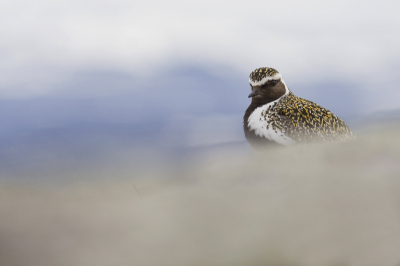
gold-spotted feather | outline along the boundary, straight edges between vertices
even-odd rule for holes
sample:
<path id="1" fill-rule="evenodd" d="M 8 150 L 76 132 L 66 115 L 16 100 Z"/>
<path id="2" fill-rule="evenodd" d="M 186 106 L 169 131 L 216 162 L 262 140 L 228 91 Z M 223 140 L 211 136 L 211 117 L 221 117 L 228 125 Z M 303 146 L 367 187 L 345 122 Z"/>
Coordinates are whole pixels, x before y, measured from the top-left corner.
<path id="1" fill-rule="evenodd" d="M 280 124 L 281 128 L 286 129 L 286 135 L 296 140 L 301 141 L 325 140 L 325 141 L 346 139 L 353 134 L 347 125 L 337 116 L 325 108 L 311 101 L 300 98 L 289 92 L 287 96 L 277 103 L 276 109 L 272 110 L 270 114 L 272 119 L 277 119 L 277 124 Z M 290 119 L 283 119 L 282 116 L 289 117 Z M 276 115 L 272 114 L 276 111 Z"/>

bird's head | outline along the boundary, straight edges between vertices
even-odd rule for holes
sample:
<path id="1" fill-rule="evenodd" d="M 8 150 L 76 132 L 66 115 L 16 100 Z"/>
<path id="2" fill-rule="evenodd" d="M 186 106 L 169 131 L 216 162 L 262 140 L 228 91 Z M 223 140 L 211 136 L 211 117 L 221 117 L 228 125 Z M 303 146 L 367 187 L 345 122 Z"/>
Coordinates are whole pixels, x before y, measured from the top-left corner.
<path id="1" fill-rule="evenodd" d="M 251 100 L 253 101 L 267 103 L 275 100 L 290 92 L 287 87 L 282 78 L 282 76 L 276 69 L 266 67 L 262 67 L 255 70 L 250 74 L 249 81 L 252 91 L 248 97 L 253 99 Z"/>

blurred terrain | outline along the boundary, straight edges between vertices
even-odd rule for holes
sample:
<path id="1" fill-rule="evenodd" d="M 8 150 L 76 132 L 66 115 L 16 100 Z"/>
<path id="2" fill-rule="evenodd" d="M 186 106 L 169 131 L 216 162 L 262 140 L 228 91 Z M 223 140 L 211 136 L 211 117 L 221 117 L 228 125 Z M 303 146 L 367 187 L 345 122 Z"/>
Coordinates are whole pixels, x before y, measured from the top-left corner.
<path id="1" fill-rule="evenodd" d="M 400 127 L 396 125 L 381 126 L 377 128 L 370 127 L 352 141 L 290 146 L 261 151 L 253 151 L 243 142 L 205 147 L 184 156 L 182 160 L 167 160 L 168 156 L 150 152 L 139 172 L 129 152 L 124 153 L 125 160 L 102 167 L 59 173 L 57 178 L 64 182 L 27 182 L 3 180 L 0 189 L 0 265 L 250 265 L 400 265 L 400 164 Z"/>

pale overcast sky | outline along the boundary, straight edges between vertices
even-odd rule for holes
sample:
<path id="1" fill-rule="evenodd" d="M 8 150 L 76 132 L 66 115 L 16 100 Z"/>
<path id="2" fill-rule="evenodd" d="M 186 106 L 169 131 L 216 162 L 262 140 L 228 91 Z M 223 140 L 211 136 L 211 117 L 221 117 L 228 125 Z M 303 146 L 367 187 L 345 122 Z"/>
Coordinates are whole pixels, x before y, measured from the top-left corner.
<path id="1" fill-rule="evenodd" d="M 70 79 L 78 72 L 98 70 L 127 73 L 151 80 L 173 68 L 182 65 L 199 66 L 225 78 L 240 75 L 246 80 L 250 72 L 257 67 L 268 66 L 278 69 L 290 87 L 297 83 L 314 84 L 328 80 L 341 81 L 356 85 L 362 92 L 365 102 L 371 104 L 371 110 L 399 108 L 400 102 L 394 97 L 387 97 L 382 91 L 400 97 L 397 85 L 400 80 L 398 73 L 400 62 L 400 33 L 399 1 L 315 1 L 311 0 L 301 1 L 181 1 L 177 0 L 167 1 L 61 1 L 51 0 L 33 1 L 3 0 L 0 5 L 0 33 L 2 37 L 0 44 L 0 98 L 30 97 L 57 93 L 58 85 Z M 140 90 L 139 86 L 132 86 L 132 90 Z M 230 69 L 233 73 L 226 73 L 226 69 Z M 384 100 L 384 104 L 376 103 Z"/>

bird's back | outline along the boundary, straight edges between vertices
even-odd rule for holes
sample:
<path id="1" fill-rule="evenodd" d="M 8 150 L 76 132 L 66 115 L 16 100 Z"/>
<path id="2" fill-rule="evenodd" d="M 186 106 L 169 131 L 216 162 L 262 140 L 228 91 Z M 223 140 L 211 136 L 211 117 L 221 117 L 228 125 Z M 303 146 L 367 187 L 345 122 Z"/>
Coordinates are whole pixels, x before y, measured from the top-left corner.
<path id="1" fill-rule="evenodd" d="M 353 137 L 354 135 L 347 125 L 337 116 L 325 108 L 313 102 L 296 96 L 290 92 L 289 94 L 277 101 L 275 106 L 269 110 L 269 116 L 273 127 L 276 127 L 285 133 L 285 135 L 297 141 L 304 141 L 308 142 L 342 140 Z"/>

